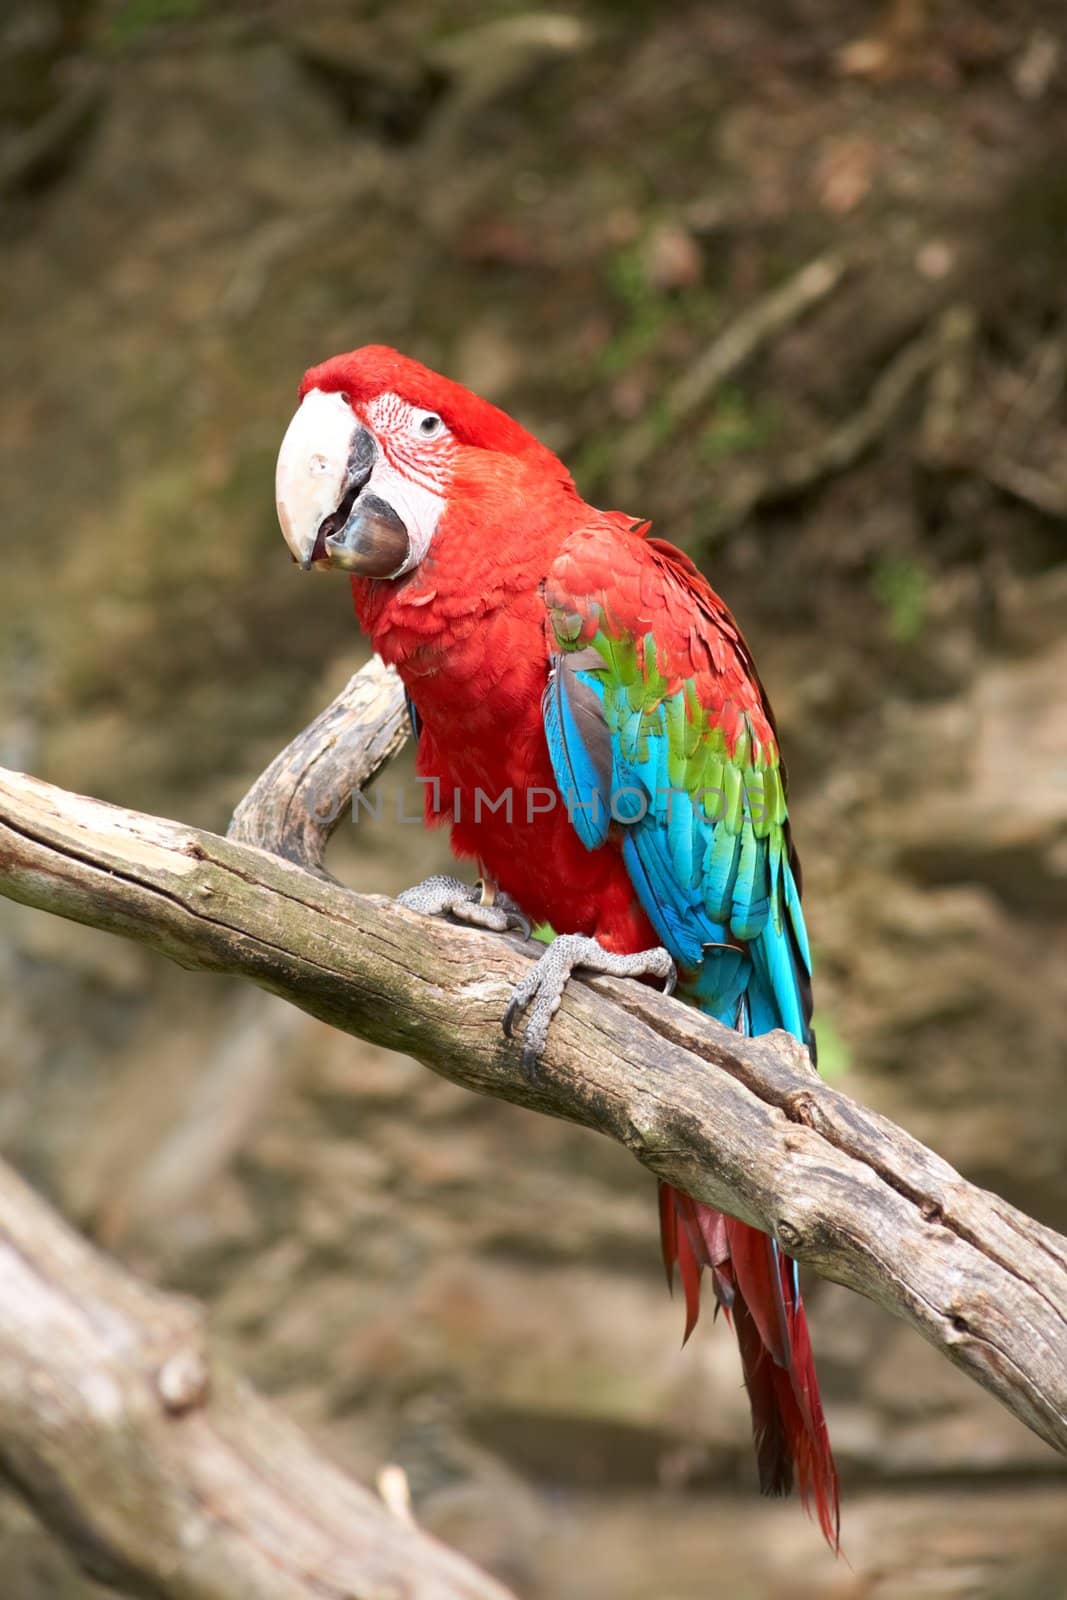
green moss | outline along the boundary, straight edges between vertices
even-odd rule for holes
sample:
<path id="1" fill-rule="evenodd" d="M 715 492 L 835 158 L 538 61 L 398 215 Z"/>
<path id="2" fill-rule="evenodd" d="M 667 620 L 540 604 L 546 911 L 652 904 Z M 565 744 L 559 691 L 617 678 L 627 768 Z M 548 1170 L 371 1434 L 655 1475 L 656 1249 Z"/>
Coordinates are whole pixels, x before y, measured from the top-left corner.
<path id="1" fill-rule="evenodd" d="M 207 14 L 208 9 L 204 0 L 125 0 L 107 23 L 103 43 L 112 48 L 120 48 L 136 42 L 147 32 L 159 25 L 191 22 Z"/>
<path id="2" fill-rule="evenodd" d="M 911 557 L 886 556 L 879 561 L 872 576 L 872 587 L 876 598 L 884 609 L 887 633 L 897 643 L 908 644 L 918 639 L 924 627 L 928 610 L 929 578 L 923 567 Z"/>
<path id="3" fill-rule="evenodd" d="M 714 463 L 766 447 L 773 439 L 780 425 L 780 416 L 772 400 L 752 398 L 740 388 L 728 385 L 719 394 L 712 419 L 700 437 L 698 447 L 700 458 L 707 462 Z"/>
<path id="4" fill-rule="evenodd" d="M 607 378 L 619 376 L 644 355 L 657 341 L 669 319 L 669 309 L 666 300 L 650 283 L 644 263 L 641 246 L 636 244 L 618 251 L 608 264 L 607 277 L 610 294 L 623 311 L 624 317 L 616 332 L 600 352 L 597 363 L 600 375 Z"/>
<path id="5" fill-rule="evenodd" d="M 826 1080 L 832 1082 L 842 1079 L 850 1071 L 853 1061 L 852 1052 L 838 1030 L 832 1016 L 821 1009 L 815 1017 L 819 1074 Z"/>

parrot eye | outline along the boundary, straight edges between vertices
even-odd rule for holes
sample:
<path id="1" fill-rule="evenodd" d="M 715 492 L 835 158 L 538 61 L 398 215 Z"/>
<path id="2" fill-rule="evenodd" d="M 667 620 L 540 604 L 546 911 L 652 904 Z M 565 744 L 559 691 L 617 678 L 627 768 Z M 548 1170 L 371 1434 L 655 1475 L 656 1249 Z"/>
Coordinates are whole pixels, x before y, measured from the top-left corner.
<path id="1" fill-rule="evenodd" d="M 435 413 L 429 412 L 423 414 L 417 418 L 416 427 L 419 434 L 426 438 L 432 438 L 440 434 L 444 429 L 443 419 Z"/>

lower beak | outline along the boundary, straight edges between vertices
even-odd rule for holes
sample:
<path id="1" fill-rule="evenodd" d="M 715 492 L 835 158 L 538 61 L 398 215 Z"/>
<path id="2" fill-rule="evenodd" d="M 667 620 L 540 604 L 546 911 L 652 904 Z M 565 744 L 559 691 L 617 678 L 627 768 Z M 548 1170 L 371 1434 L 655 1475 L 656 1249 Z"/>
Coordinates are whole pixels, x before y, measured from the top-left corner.
<path id="1" fill-rule="evenodd" d="M 411 547 L 406 526 L 394 509 L 367 489 L 378 454 L 374 436 L 354 419 L 349 403 L 340 394 L 311 390 L 295 413 L 280 447 L 276 475 L 276 498 L 280 525 L 293 557 L 304 568 L 337 568 L 368 579 L 399 576 L 409 560 Z"/>
<path id="2" fill-rule="evenodd" d="M 406 566 L 411 550 L 409 537 L 405 524 L 393 508 L 376 495 L 362 493 L 357 495 L 349 515 L 337 532 L 327 534 L 322 542 L 329 565 L 359 576 L 374 578 L 396 577 Z"/>

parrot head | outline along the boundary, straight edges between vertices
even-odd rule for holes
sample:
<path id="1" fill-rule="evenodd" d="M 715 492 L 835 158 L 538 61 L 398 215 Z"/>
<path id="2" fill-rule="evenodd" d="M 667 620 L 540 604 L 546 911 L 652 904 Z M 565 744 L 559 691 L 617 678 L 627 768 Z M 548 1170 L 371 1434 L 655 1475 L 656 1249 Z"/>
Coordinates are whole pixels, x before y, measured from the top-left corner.
<path id="1" fill-rule="evenodd" d="M 544 483 L 546 466 L 555 485 L 573 493 L 573 484 L 556 457 L 512 418 L 456 383 L 385 346 L 367 346 L 309 369 L 300 386 L 300 403 L 285 434 L 277 460 L 276 495 L 279 521 L 290 552 L 303 569 L 338 569 L 360 579 L 399 579 L 424 562 L 439 528 L 477 506 L 482 527 L 492 526 L 491 509 L 520 511 L 535 483 Z"/>

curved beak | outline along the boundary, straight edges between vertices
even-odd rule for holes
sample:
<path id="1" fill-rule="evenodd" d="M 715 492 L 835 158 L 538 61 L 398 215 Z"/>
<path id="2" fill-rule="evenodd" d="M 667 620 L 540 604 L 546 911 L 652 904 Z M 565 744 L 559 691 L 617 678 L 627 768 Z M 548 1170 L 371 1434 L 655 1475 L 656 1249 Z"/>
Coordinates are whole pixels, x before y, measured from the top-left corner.
<path id="1" fill-rule="evenodd" d="M 379 453 L 373 435 L 356 420 L 347 401 L 340 394 L 313 389 L 304 397 L 283 438 L 276 469 L 276 502 L 281 529 L 294 559 L 304 568 L 337 568 L 365 578 L 393 578 L 404 571 L 412 553 L 407 528 L 394 509 L 367 489 Z"/>

